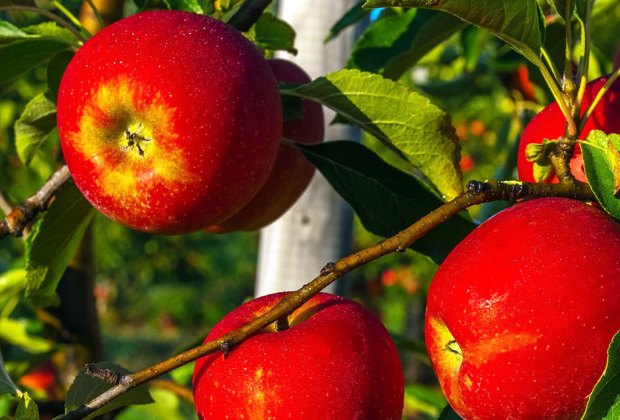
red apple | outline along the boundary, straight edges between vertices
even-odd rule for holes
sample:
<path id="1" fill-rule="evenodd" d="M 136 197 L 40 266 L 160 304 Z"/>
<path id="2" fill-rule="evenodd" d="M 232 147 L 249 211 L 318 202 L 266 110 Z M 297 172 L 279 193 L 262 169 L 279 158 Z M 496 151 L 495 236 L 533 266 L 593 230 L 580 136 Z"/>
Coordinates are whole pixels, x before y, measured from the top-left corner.
<path id="1" fill-rule="evenodd" d="M 577 201 L 560 198 L 546 198 L 517 204 L 483 223 L 459 244 L 441 265 L 430 285 L 425 323 L 425 335 L 429 354 L 443 390 L 453 408 L 465 419 L 578 419 L 584 410 L 588 396 L 606 366 L 607 350 L 613 336 L 620 328 L 620 224 L 601 210 Z"/>
<path id="2" fill-rule="evenodd" d="M 528 144 L 535 143 L 542 143 L 543 139 L 556 140 L 564 134 L 566 121 L 557 103 L 553 103 L 547 106 L 530 121 L 523 132 L 518 151 L 518 171 L 519 179 L 528 182 L 535 182 L 533 163 L 526 160 L 525 151 Z M 614 83 L 598 104 L 579 136 L 580 139 L 585 139 L 591 130 L 601 130 L 607 133 L 620 133 L 620 83 Z M 587 84 L 582 105 L 582 114 L 587 109 L 607 80 L 607 75 Z M 572 174 L 580 181 L 586 181 L 580 147 L 576 145 L 570 164 Z M 546 182 L 558 182 L 557 176 L 553 175 Z"/>
<path id="3" fill-rule="evenodd" d="M 203 357 L 196 362 L 193 380 L 195 404 L 200 419 L 250 419 L 289 418 L 310 420 L 319 419 L 401 419 L 403 405 L 403 377 L 398 354 L 392 339 L 379 320 L 370 312 L 357 303 L 337 296 L 320 293 L 289 316 L 290 328 L 278 332 L 271 326 L 237 346 L 226 357 L 220 353 Z M 206 341 L 216 339 L 265 312 L 284 297 L 285 292 L 261 297 L 246 303 L 223 318 L 207 336 Z"/>
<path id="4" fill-rule="evenodd" d="M 210 232 L 219 233 L 241 230 L 254 230 L 264 227 L 277 219 L 296 202 L 309 184 L 315 169 L 300 151 L 284 143 L 280 147 L 274 167 L 269 177 L 257 195 L 236 214 L 216 226 L 209 228 Z M 285 121 L 283 125 L 282 136 L 287 139 L 298 143 L 307 145 L 320 143 L 324 138 L 324 120 L 322 108 L 319 104 L 305 99 L 303 103 L 303 117 Z M 305 71 L 290 61 L 278 59 L 272 59 L 268 62 L 277 80 L 289 84 L 302 84 L 312 81 Z"/>
<path id="5" fill-rule="evenodd" d="M 162 233 L 182 233 L 204 228 L 227 218 L 236 212 L 256 194 L 268 177 L 276 158 L 281 134 L 282 120 L 280 99 L 276 81 L 266 61 L 253 45 L 234 29 L 209 17 L 178 11 L 152 11 L 131 16 L 107 27 L 85 43 L 70 63 L 63 76 L 58 97 L 58 124 L 64 156 L 75 183 L 89 201 L 110 218 L 138 230 Z"/>

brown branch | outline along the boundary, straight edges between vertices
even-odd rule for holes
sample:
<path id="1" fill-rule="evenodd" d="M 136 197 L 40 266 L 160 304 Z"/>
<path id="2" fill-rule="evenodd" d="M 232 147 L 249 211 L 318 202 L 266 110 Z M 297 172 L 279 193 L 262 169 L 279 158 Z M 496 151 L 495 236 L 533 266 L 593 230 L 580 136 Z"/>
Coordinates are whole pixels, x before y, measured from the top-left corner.
<path id="1" fill-rule="evenodd" d="M 401 252 L 432 229 L 471 206 L 487 202 L 499 200 L 513 201 L 527 198 L 559 196 L 588 201 L 595 199 L 588 185 L 583 183 L 571 184 L 535 184 L 492 181 L 482 182 L 472 181 L 468 185 L 465 193 L 428 214 L 406 229 L 375 245 L 344 258 L 334 263 L 328 263 L 318 277 L 295 292 L 288 294 L 267 312 L 236 330 L 232 331 L 218 339 L 203 344 L 136 373 L 123 375 L 116 385 L 89 402 L 59 418 L 66 420 L 81 419 L 97 410 L 124 393 L 150 380 L 208 354 L 221 350 L 225 355 L 237 344 L 271 324 L 286 317 L 327 286 L 348 272 L 382 256 L 395 252 Z"/>
<path id="2" fill-rule="evenodd" d="M 41 188 L 38 192 L 10 211 L 10 212 L 0 223 L 0 238 L 9 235 L 18 237 L 22 235 L 25 228 L 32 223 L 38 214 L 48 208 L 51 203 L 55 193 L 59 190 L 71 179 L 66 165 L 55 172 L 45 184 Z"/>
<path id="3" fill-rule="evenodd" d="M 247 32 L 260 17 L 266 8 L 271 4 L 272 0 L 246 0 L 236 13 L 235 13 L 227 23 L 242 32 Z"/>

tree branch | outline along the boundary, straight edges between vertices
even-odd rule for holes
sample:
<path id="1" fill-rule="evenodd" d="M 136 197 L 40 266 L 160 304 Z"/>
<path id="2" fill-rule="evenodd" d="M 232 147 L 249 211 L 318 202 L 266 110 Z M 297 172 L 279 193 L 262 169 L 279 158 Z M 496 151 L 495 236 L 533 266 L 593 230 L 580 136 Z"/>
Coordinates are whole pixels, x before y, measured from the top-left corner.
<path id="1" fill-rule="evenodd" d="M 246 0 L 236 13 L 235 13 L 227 23 L 242 32 L 247 32 L 260 17 L 266 8 L 271 4 L 272 0 Z"/>
<path id="2" fill-rule="evenodd" d="M 517 182 L 486 181 L 488 182 L 471 181 L 468 185 L 465 193 L 428 214 L 406 229 L 375 245 L 355 253 L 334 263 L 328 263 L 321 271 L 320 275 L 297 291 L 287 295 L 268 311 L 237 330 L 232 331 L 218 339 L 203 344 L 150 367 L 132 374 L 122 375 L 113 387 L 89 402 L 59 418 L 66 420 L 81 419 L 97 410 L 122 394 L 150 380 L 208 354 L 220 351 L 227 354 L 236 345 L 271 324 L 286 317 L 331 283 L 350 271 L 382 256 L 395 252 L 401 252 L 432 229 L 471 206 L 487 202 L 499 200 L 514 201 L 520 199 L 558 196 L 588 201 L 596 199 L 586 183 L 566 184 L 532 184 Z"/>
<path id="3" fill-rule="evenodd" d="M 41 212 L 46 210 L 50 205 L 55 193 L 67 183 L 71 178 L 66 165 L 55 172 L 39 191 L 16 207 L 0 222 L 0 238 L 9 235 L 18 237 L 22 235 L 24 230 L 36 217 Z"/>

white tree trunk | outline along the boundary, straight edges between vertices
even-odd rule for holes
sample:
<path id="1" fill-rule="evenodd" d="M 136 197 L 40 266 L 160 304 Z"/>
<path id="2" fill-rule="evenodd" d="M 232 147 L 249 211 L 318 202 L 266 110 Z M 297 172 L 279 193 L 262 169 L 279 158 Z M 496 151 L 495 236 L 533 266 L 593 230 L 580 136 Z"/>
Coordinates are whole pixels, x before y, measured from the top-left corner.
<path id="1" fill-rule="evenodd" d="M 320 174 L 316 173 L 307 190 L 293 207 L 279 220 L 261 231 L 255 296 L 281 291 L 297 289 L 318 275 L 322 267 L 328 262 L 336 260 L 350 251 L 352 214 L 349 208 Z M 343 68 L 354 40 L 354 28 L 350 28 L 328 44 L 322 43 L 332 25 L 354 4 L 356 0 L 280 0 L 278 15 L 293 26 L 297 32 L 296 45 L 299 52 L 297 56 L 285 55 L 281 56 L 297 63 L 313 78 Z M 326 126 L 326 140 L 352 139 L 359 136 L 355 129 L 342 125 Z M 333 111 L 325 110 L 326 125 L 335 117 Z M 333 286 L 327 291 L 334 291 Z"/>

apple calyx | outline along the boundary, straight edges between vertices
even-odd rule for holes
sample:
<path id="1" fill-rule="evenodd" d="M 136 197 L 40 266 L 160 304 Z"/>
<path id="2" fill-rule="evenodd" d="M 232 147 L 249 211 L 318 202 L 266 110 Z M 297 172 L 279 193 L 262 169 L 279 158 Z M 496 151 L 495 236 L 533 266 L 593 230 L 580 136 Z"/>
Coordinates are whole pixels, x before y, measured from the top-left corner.
<path id="1" fill-rule="evenodd" d="M 142 124 L 138 123 L 137 127 L 131 130 L 125 128 L 124 137 L 127 143 L 125 147 L 124 145 L 124 150 L 133 149 L 133 148 L 137 149 L 139 155 L 143 157 L 145 152 L 144 148 L 144 143 L 152 141 L 150 137 L 146 137 L 142 132 Z"/>
<path id="2" fill-rule="evenodd" d="M 459 356 L 462 359 L 463 355 L 460 347 L 455 339 L 454 339 L 450 341 L 444 346 L 444 350 L 448 351 L 454 354 Z"/>

